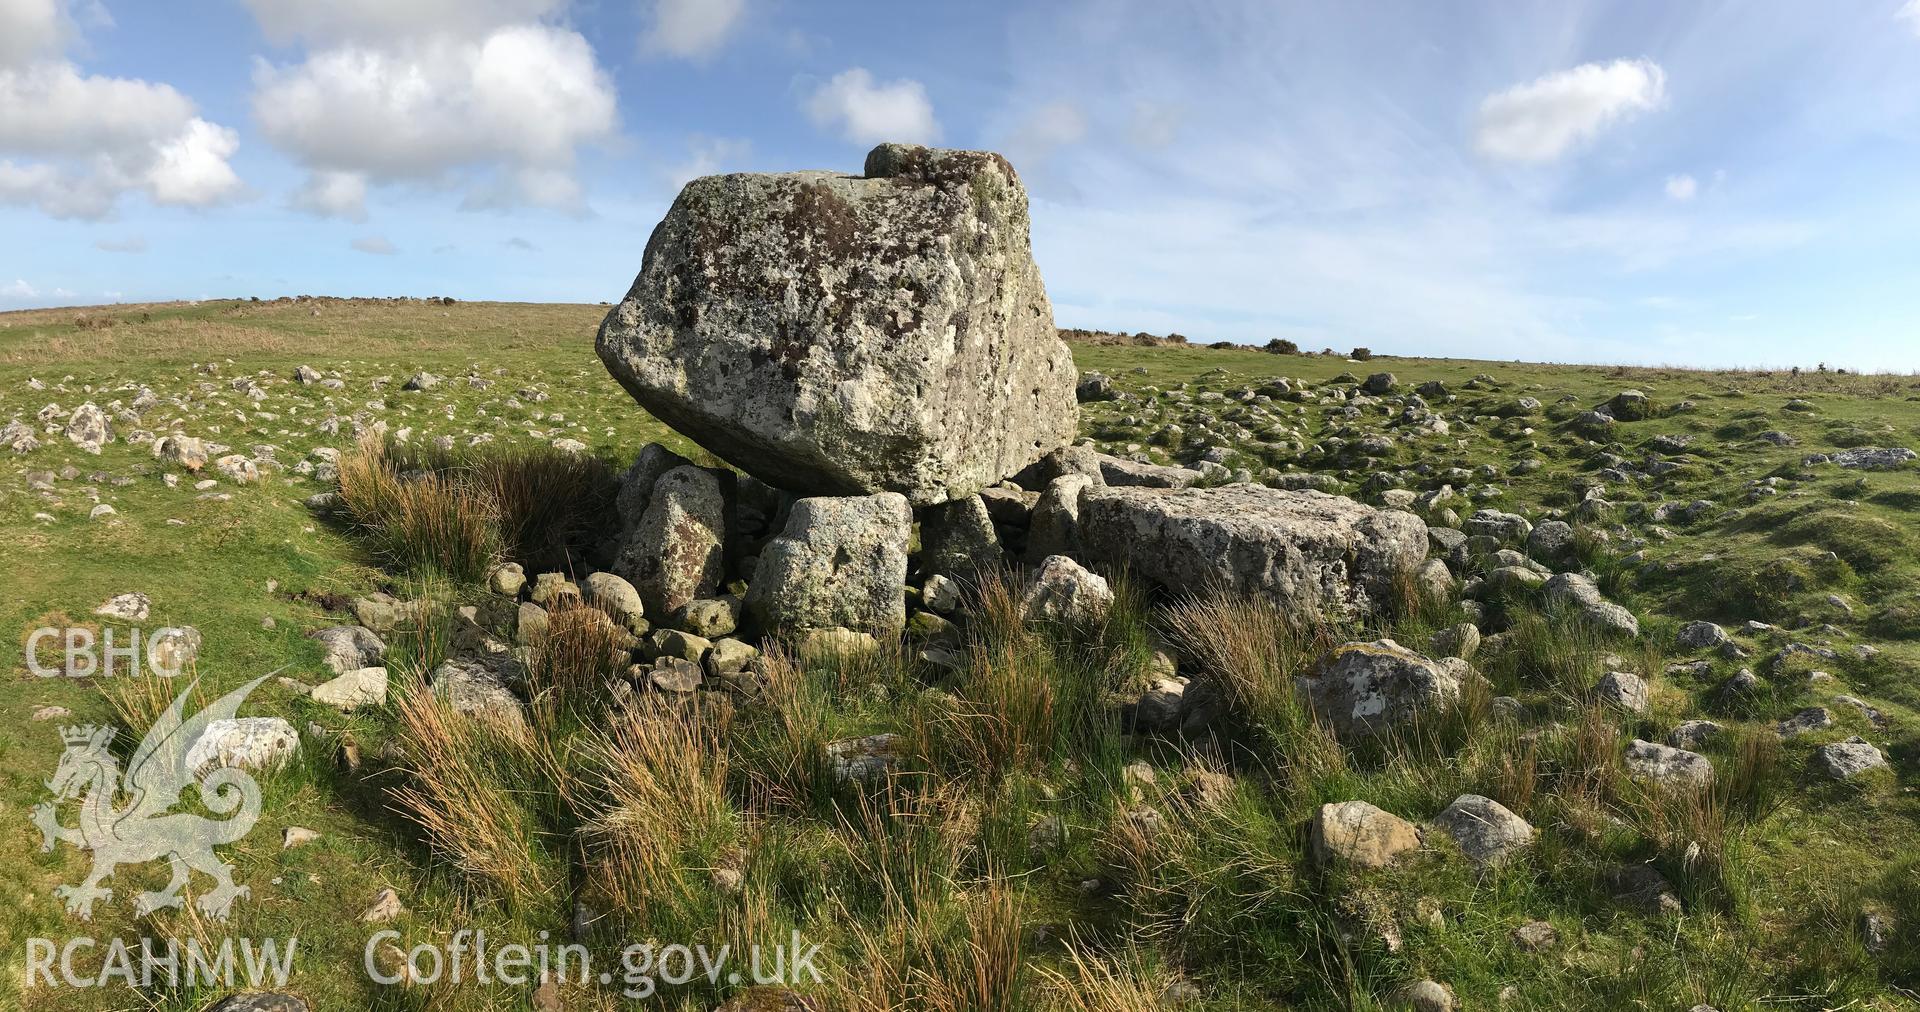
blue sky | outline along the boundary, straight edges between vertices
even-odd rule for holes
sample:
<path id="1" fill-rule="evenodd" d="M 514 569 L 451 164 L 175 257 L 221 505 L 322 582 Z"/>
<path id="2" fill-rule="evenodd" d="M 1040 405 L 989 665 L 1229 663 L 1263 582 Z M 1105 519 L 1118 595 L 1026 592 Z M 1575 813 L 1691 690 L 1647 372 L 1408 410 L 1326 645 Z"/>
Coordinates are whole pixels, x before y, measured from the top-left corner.
<path id="1" fill-rule="evenodd" d="M 701 172 L 858 167 L 876 139 L 916 140 L 1007 152 L 1032 191 L 1035 249 L 1062 325 L 1188 333 L 1190 337 L 1472 357 L 1713 365 L 1829 365 L 1920 371 L 1920 0 L 1593 3 L 1072 0 L 1041 4 L 808 3 L 780 0 L 0 0 L 0 307 L 304 293 L 582 301 L 617 300 L 636 274 L 646 237 L 682 181 Z"/>

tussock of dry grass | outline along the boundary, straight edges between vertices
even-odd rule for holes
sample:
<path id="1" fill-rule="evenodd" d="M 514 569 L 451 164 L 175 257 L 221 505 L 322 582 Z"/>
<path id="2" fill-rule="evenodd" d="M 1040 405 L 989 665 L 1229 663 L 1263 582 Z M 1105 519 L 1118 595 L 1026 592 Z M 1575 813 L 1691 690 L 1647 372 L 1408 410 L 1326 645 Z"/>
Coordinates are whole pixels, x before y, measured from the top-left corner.
<path id="1" fill-rule="evenodd" d="M 553 887 L 534 809 L 539 800 L 531 794 L 540 786 L 530 773 L 541 765 L 534 751 L 538 746 L 527 735 L 493 721 L 473 719 L 459 713 L 427 688 L 401 693 L 394 705 L 400 768 L 406 779 L 391 792 L 395 805 L 422 829 L 424 840 L 438 857 L 449 862 L 463 877 L 495 896 L 524 906 L 551 894 Z"/>
<path id="2" fill-rule="evenodd" d="M 614 910 L 644 925 L 667 910 L 677 910 L 682 918 L 701 890 L 700 873 L 722 849 L 738 840 L 740 824 L 727 789 L 730 757 L 724 742 L 724 727 L 702 719 L 697 714 L 662 712 L 619 722 L 603 735 L 590 738 L 580 749 L 567 789 L 577 810 L 585 814 L 580 831 L 588 887 Z"/>

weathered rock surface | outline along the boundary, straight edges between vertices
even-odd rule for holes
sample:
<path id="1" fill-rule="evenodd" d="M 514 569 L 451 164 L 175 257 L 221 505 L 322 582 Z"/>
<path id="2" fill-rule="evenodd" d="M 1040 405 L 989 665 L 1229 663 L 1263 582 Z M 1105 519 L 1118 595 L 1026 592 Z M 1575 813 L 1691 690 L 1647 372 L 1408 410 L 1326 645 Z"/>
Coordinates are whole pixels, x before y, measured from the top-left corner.
<path id="1" fill-rule="evenodd" d="M 1346 615 L 1385 600 L 1396 572 L 1414 570 L 1425 557 L 1428 543 L 1425 523 L 1410 513 L 1374 509 L 1349 499 L 1312 491 L 1289 491 L 1238 483 L 1215 488 L 1159 489 L 1135 487 L 1090 487 L 1082 493 L 1078 532 L 1083 549 L 1091 559 L 1118 564 L 1180 592 L 1218 588 L 1240 593 L 1267 593 L 1289 608 L 1317 608 L 1333 615 Z"/>
<path id="2" fill-rule="evenodd" d="M 1437 664 L 1387 638 L 1370 642 L 1352 642 L 1340 646 L 1317 676 L 1303 682 L 1314 711 L 1342 737 L 1363 737 L 1389 732 L 1456 699 L 1462 687 L 1454 666 Z"/>
<path id="3" fill-rule="evenodd" d="M 1706 756 L 1678 748 L 1635 738 L 1624 753 L 1623 764 L 1629 775 L 1642 780 L 1672 785 L 1702 787 L 1710 784 L 1713 778 L 1713 768 Z"/>
<path id="4" fill-rule="evenodd" d="M 724 577 L 724 551 L 727 529 L 727 480 L 713 470 L 687 465 L 672 468 L 661 475 L 653 487 L 645 511 L 631 531 L 614 569 L 634 585 L 648 613 L 664 616 L 682 608 L 694 599 L 712 596 Z"/>
<path id="5" fill-rule="evenodd" d="M 1592 580 L 1578 573 L 1560 573 L 1548 580 L 1544 587 L 1544 594 L 1548 599 L 1568 609 L 1596 627 L 1631 637 L 1637 637 L 1639 633 L 1638 620 L 1624 607 L 1606 600 Z"/>
<path id="6" fill-rule="evenodd" d="M 1028 621 L 1049 621 L 1079 624 L 1097 624 L 1105 619 L 1114 602 L 1114 595 L 1107 581 L 1065 556 L 1055 555 L 1046 559 L 1022 599 L 1022 614 Z"/>
<path id="7" fill-rule="evenodd" d="M 763 550 L 744 605 L 763 629 L 792 632 L 839 627 L 875 635 L 897 635 L 905 624 L 905 580 L 912 515 L 906 499 L 899 493 L 885 492 L 863 497 L 812 497 L 796 502 L 784 530 Z"/>
<path id="8" fill-rule="evenodd" d="M 1814 767 L 1830 779 L 1845 780 L 1872 769 L 1886 767 L 1888 763 L 1883 753 L 1864 739 L 1854 735 L 1844 741 L 1821 746 L 1813 757 Z"/>
<path id="9" fill-rule="evenodd" d="M 1477 795 L 1462 795 L 1434 819 L 1434 826 L 1452 838 L 1469 860 L 1482 865 L 1498 863 L 1533 841 L 1537 831 L 1529 823 L 1496 801 Z"/>
<path id="10" fill-rule="evenodd" d="M 977 495 L 967 495 L 925 509 L 921 525 L 921 569 L 926 572 L 956 577 L 969 577 L 984 569 L 991 569 L 1001 561 L 1001 548 L 993 521 L 982 498 Z"/>
<path id="11" fill-rule="evenodd" d="M 1361 868 L 1379 868 L 1391 864 L 1403 854 L 1417 850 L 1421 842 L 1419 829 L 1412 823 L 1363 801 L 1321 805 L 1310 825 L 1310 843 L 1315 858 L 1322 863 L 1338 862 Z"/>
<path id="12" fill-rule="evenodd" d="M 212 766 L 231 767 L 248 770 L 261 770 L 277 767 L 291 757 L 298 748 L 298 734 L 289 722 L 279 717 L 244 717 L 212 721 L 187 750 L 186 766 L 197 774 Z"/>
<path id="13" fill-rule="evenodd" d="M 1072 438 L 1077 428 L 1076 368 L 1053 327 L 1050 303 L 1031 255 L 1026 192 L 1006 160 L 994 154 L 884 144 L 869 154 L 863 178 L 827 172 L 709 176 L 688 183 L 649 241 L 639 277 L 600 328 L 597 350 L 610 372 L 645 409 L 714 453 L 774 486 L 804 493 L 847 496 L 894 490 L 918 506 L 971 494 L 1021 469 Z"/>

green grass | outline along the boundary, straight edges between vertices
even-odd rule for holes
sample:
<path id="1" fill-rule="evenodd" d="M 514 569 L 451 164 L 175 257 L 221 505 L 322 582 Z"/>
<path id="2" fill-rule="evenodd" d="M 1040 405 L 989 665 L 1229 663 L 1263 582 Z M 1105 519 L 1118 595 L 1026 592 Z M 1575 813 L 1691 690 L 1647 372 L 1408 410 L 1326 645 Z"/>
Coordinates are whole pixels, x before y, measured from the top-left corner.
<path id="1" fill-rule="evenodd" d="M 0 315 L 0 422 L 56 404 L 132 402 L 143 383 L 159 396 L 140 426 L 277 451 L 259 484 L 218 483 L 216 500 L 124 440 L 89 457 L 54 433 L 31 455 L 0 454 L 0 602 L 15 689 L 0 699 L 0 932 L 17 967 L 24 937 L 74 934 L 51 889 L 85 874 L 87 857 L 69 846 L 43 855 L 26 818 L 60 752 L 59 723 L 120 723 L 122 710 L 91 682 L 29 676 L 19 649 L 34 626 L 97 622 L 92 608 L 129 589 L 153 597 L 147 628 L 190 623 L 205 637 L 197 672 L 211 694 L 273 670 L 311 685 L 326 677 L 308 630 L 350 620 L 342 605 L 376 589 L 435 604 L 390 639 L 397 692 L 389 706 L 342 716 L 268 680 L 246 710 L 324 727 L 297 763 L 264 779 L 267 812 L 251 836 L 221 851 L 254 893 L 216 933 L 300 938 L 296 989 L 322 1008 L 530 1008 L 530 989 L 500 985 L 394 991 L 364 980 L 360 910 L 390 885 L 409 907 L 393 925 L 410 945 L 476 926 L 499 938 L 568 937 L 577 902 L 603 916 L 586 935 L 598 955 L 648 937 L 748 943 L 801 934 L 824 945 L 825 999 L 849 1007 L 1147 1009 L 1174 983 L 1195 985 L 1197 1010 L 1378 1008 L 1420 976 L 1444 981 L 1470 1007 L 1585 1008 L 1906 1008 L 1920 985 L 1915 925 L 1920 697 L 1920 470 L 1860 473 L 1800 465 L 1807 453 L 1920 442 L 1920 390 L 1909 377 L 1701 372 L 1435 360 L 1269 355 L 1256 350 L 1075 345 L 1079 366 L 1113 375 L 1126 399 L 1084 406 L 1082 427 L 1111 451 L 1181 462 L 1199 446 L 1153 436 L 1163 424 L 1220 429 L 1229 468 L 1324 474 L 1341 493 L 1379 502 L 1383 472 L 1419 491 L 1450 483 L 1455 511 L 1574 512 L 1586 483 L 1602 485 L 1613 509 L 1580 525 L 1575 553 L 1644 624 L 1641 646 L 1595 637 L 1520 594 L 1488 611 L 1512 629 L 1473 662 L 1524 716 L 1493 719 L 1482 694 L 1419 737 L 1359 751 L 1340 748 L 1305 718 L 1290 681 L 1332 637 L 1390 635 L 1416 650 L 1459 613 L 1409 606 L 1343 630 L 1297 630 L 1240 602 L 1157 598 L 1122 580 L 1124 605 L 1105 631 L 1025 629 L 990 585 L 975 609 L 963 672 L 941 672 L 891 650 L 876 659 L 772 664 L 764 701 L 630 719 L 605 712 L 590 632 L 548 650 L 533 679 L 549 691 L 530 739 L 489 738 L 410 690 L 446 649 L 448 606 L 486 600 L 476 582 L 494 557 L 572 570 L 612 477 L 647 440 L 697 450 L 636 409 L 592 356 L 599 306 L 319 302 L 137 306 L 81 328 L 73 310 Z M 1542 830 L 1525 859 L 1480 874 L 1435 843 L 1416 860 L 1371 874 L 1323 870 L 1306 858 L 1305 826 L 1318 804 L 1358 798 L 1421 822 L 1464 792 L 1500 799 Z M 300 501 L 332 485 L 294 472 L 316 447 L 352 449 L 355 423 L 409 433 L 386 461 L 485 495 L 466 562 L 416 526 L 315 517 Z M 1124 733 L 1106 703 L 1163 647 L 1232 679 L 1232 736 L 1216 747 Z M 1407 388 L 1439 380 L 1454 399 L 1428 398 L 1443 413 L 1507 417 L 1521 396 L 1542 402 L 1533 414 L 1407 437 L 1375 411 L 1350 422 L 1278 389 L 1385 370 Z M 1618 750 L 1696 716 L 1730 728 L 1709 750 L 1722 784 L 1703 800 L 1650 795 L 1621 776 Z M 0 1007 L 201 1009 L 214 993 L 32 991 L 0 975 Z M 900 775 L 887 787 L 836 786 L 819 750 L 828 740 L 898 734 Z M 136 921 L 123 898 L 164 878 L 160 867 L 122 869 L 91 933 L 129 937 L 208 930 L 174 914 Z M 1604 875 L 1637 861 L 1660 867 L 1689 906 L 1681 919 L 1646 916 L 1612 900 Z M 1806 774 L 1813 748 L 1858 732 L 1886 748 L 1897 770 L 1834 786 Z M 1699 618 L 1797 627 L 1738 637 L 1753 658 L 1686 653 L 1671 643 L 1679 623 Z M 1663 411 L 1590 439 L 1562 421 L 1628 387 L 1644 390 Z M 1618 665 L 1646 676 L 1656 692 L 1650 715 L 1619 715 L 1586 705 L 1592 681 Z M 1693 437 L 1676 470 L 1627 482 L 1600 476 L 1614 456 L 1640 466 L 1657 436 Z M 1771 723 L 1811 704 L 1834 710 L 1834 728 L 1772 745 Z M 1854 929 L 1862 908 L 1901 914 L 1893 946 L 1868 953 Z M 1562 942 L 1544 954 L 1520 951 L 1511 931 L 1533 918 L 1553 922 Z M 1763 691 L 1735 707 L 1716 691 L 1742 665 L 1762 674 Z M 678 993 L 662 1007 L 707 1008 L 735 990 L 725 985 Z M 302 363 L 345 380 L 339 392 L 289 382 Z M 1834 651 L 1771 667 L 1773 652 L 1794 642 Z M 1652 520 L 1658 505 L 1713 502 L 1693 519 Z M 569 990 L 573 1008 L 619 1007 L 604 989 Z M 1829 696 L 1860 695 L 1886 716 L 1884 729 Z M 321 830 L 317 844 L 280 851 L 287 825 Z M 72 464 L 80 473 L 35 492 L 26 476 Z M 448 378 L 430 394 L 398 389 L 419 369 Z M 1267 418 L 1254 415 L 1239 391 L 1270 391 Z M 348 771 L 333 753 L 349 736 L 363 761 Z M 561 437 L 588 446 L 576 459 L 546 449 Z M 264 402 L 231 387 L 236 376 L 262 383 Z M 117 514 L 89 521 L 95 495 Z M 74 716 L 34 723 L 47 704 Z"/>

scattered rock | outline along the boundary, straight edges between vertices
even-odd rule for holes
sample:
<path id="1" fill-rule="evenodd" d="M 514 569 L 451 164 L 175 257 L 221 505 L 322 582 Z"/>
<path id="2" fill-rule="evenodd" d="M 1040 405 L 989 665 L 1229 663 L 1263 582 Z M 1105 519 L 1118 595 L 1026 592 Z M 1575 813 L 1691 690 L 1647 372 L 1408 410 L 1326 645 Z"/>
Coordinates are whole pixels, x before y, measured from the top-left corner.
<path id="1" fill-rule="evenodd" d="M 1711 762 L 1703 755 L 1662 744 L 1636 739 L 1628 746 L 1622 762 L 1629 775 L 1639 779 L 1658 783 L 1692 787 L 1705 787 L 1713 781 L 1713 768 Z"/>
<path id="2" fill-rule="evenodd" d="M 1365 737 L 1388 732 L 1422 715 L 1430 715 L 1457 698 L 1463 686 L 1454 668 L 1435 663 L 1387 639 L 1364 643 L 1354 642 L 1337 647 L 1326 665 L 1304 686 L 1315 712 L 1343 738 Z"/>
<path id="3" fill-rule="evenodd" d="M 1814 753 L 1813 761 L 1815 768 L 1824 775 L 1834 780 L 1846 780 L 1869 770 L 1887 767 L 1888 763 L 1883 753 L 1858 735 L 1842 741 L 1822 746 Z"/>
<path id="4" fill-rule="evenodd" d="M 1029 622 L 1061 622 L 1080 625 L 1096 625 L 1104 621 L 1114 602 L 1114 594 L 1106 580 L 1063 555 L 1055 555 L 1046 559 L 1022 598 L 1021 614 Z"/>
<path id="5" fill-rule="evenodd" d="M 1650 691 L 1645 681 L 1636 674 L 1615 671 L 1603 676 L 1592 689 L 1594 698 L 1633 713 L 1645 713 L 1650 705 Z"/>
<path id="6" fill-rule="evenodd" d="M 1462 795 L 1434 819 L 1434 827 L 1447 834 L 1469 860 L 1481 865 L 1498 864 L 1532 843 L 1537 831 L 1523 819 L 1496 801 L 1477 795 Z"/>
<path id="7" fill-rule="evenodd" d="M 279 717 L 244 717 L 212 721 L 188 750 L 185 763 L 196 775 L 210 767 L 230 767 L 253 771 L 275 769 L 286 761 L 298 750 L 298 734 L 290 723 Z"/>
<path id="8" fill-rule="evenodd" d="M 1393 863 L 1401 856 L 1418 850 L 1421 843 L 1419 830 L 1414 824 L 1365 802 L 1350 801 L 1323 805 L 1316 811 L 1310 827 L 1310 844 L 1316 859 L 1322 863 L 1342 863 L 1361 868 L 1381 868 Z"/>

